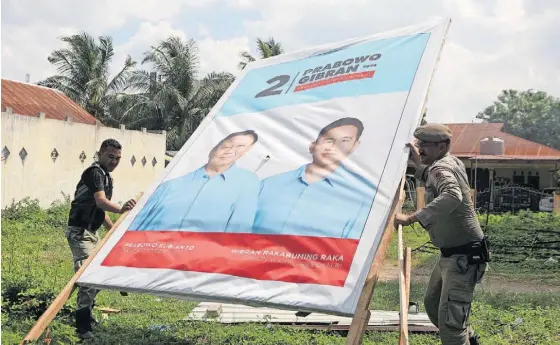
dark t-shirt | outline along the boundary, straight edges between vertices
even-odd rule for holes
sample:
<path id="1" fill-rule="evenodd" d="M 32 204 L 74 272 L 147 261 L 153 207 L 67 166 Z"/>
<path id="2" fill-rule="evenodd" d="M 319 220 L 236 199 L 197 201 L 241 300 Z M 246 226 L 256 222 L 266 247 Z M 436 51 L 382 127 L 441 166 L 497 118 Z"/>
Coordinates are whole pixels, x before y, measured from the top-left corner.
<path id="1" fill-rule="evenodd" d="M 103 191 L 105 188 L 105 175 L 99 170 L 101 169 L 90 169 L 84 176 L 84 182 L 85 184 L 92 193 L 95 193 L 99 191 Z"/>
<path id="2" fill-rule="evenodd" d="M 105 211 L 96 206 L 94 194 L 99 191 L 105 191 L 106 196 L 110 201 L 112 194 L 112 182 L 108 172 L 101 171 L 101 168 L 95 168 L 89 167 L 82 175 L 82 177 L 76 188 L 75 198 L 72 202 L 68 223 L 68 225 L 73 226 L 88 228 L 92 231 L 96 231 L 103 223 L 105 218 Z"/>

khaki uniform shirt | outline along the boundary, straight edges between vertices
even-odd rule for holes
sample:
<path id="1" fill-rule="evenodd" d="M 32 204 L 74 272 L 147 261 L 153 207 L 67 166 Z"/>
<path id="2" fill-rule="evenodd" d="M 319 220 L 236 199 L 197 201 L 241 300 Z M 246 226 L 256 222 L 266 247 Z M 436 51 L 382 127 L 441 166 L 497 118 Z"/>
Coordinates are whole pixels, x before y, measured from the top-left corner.
<path id="1" fill-rule="evenodd" d="M 473 241 L 482 241 L 483 235 L 471 198 L 467 175 L 463 163 L 456 157 L 447 154 L 429 166 L 421 166 L 416 173 L 416 178 L 426 183 L 426 207 L 417 211 L 415 214 L 420 223 L 429 233 L 432 243 L 439 248 L 448 248 L 463 245 Z"/>

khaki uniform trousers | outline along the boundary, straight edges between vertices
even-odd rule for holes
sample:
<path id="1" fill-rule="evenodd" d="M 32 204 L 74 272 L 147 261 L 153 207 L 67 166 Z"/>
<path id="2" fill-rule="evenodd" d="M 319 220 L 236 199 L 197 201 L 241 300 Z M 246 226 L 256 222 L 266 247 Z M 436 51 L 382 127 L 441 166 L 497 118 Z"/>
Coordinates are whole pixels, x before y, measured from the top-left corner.
<path id="1" fill-rule="evenodd" d="M 467 255 L 453 255 L 446 258 L 441 255 L 434 268 L 429 282 L 424 301 L 426 312 L 433 324 L 439 328 L 440 337 L 443 345 L 469 345 L 469 338 L 473 333 L 468 324 L 474 293 L 475 285 L 481 281 L 486 269 L 486 264 L 469 264 Z"/>
<path id="2" fill-rule="evenodd" d="M 80 268 L 85 260 L 88 258 L 99 241 L 99 236 L 97 232 L 92 232 L 80 227 L 68 226 L 65 232 L 66 237 L 73 256 L 74 269 L 76 273 Z M 78 286 L 77 301 L 77 305 L 76 310 L 87 308 L 91 310 L 93 308 L 96 296 L 99 290 L 87 287 Z"/>

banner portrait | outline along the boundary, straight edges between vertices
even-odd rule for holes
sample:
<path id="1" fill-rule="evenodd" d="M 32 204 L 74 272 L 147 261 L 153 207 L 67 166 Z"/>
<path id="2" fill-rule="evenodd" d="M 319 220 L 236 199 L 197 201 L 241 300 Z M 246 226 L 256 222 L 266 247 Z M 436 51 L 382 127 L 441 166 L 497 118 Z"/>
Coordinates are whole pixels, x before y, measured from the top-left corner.
<path id="1" fill-rule="evenodd" d="M 450 21 L 439 20 L 421 25 L 312 48 L 254 62 L 246 67 L 178 153 L 162 175 L 144 194 L 135 207 L 122 222 L 77 282 L 98 288 L 140 292 L 195 300 L 228 302 L 348 315 L 353 314 L 366 277 L 384 231 L 395 193 L 405 172 L 408 152 L 405 146 L 419 122 L 428 90 Z"/>

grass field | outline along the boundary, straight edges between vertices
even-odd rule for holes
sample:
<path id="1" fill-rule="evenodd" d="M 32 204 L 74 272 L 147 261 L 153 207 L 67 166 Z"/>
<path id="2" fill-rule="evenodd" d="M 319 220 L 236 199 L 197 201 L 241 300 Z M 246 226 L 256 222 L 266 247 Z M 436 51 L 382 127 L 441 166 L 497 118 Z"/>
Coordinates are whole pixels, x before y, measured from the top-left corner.
<path id="1" fill-rule="evenodd" d="M 560 291 L 555 289 L 560 281 L 559 254 L 552 244 L 544 249 L 519 247 L 529 243 L 554 242 L 554 233 L 546 231 L 560 231 L 560 219 L 540 214 L 523 213 L 519 215 L 490 216 L 488 230 L 492 241 L 497 244 L 494 255 L 496 259 L 482 284 L 477 288 L 471 322 L 486 344 L 529 344 L 550 345 L 560 343 Z M 32 200 L 7 208 L 2 215 L 2 344 L 18 344 L 37 318 L 73 274 L 70 253 L 64 235 L 64 226 L 68 209 L 68 203 L 57 204 L 46 210 L 42 209 Z M 229 326 L 212 323 L 182 321 L 197 303 L 135 293 L 123 298 L 118 292 L 101 291 L 98 298 L 98 306 L 120 309 L 120 313 L 111 315 L 106 321 L 96 310 L 96 316 L 100 323 L 95 329 L 96 340 L 90 344 L 180 344 L 199 345 L 250 344 L 261 345 L 344 344 L 345 333 L 300 330 L 272 325 L 256 324 Z M 74 294 L 50 326 L 51 344 L 79 344 L 72 325 L 75 300 Z M 434 253 L 414 251 L 414 262 L 411 300 L 421 302 L 425 290 L 426 278 L 435 259 Z M 398 283 L 387 278 L 378 283 L 371 305 L 372 309 L 399 310 Z M 396 344 L 398 336 L 397 332 L 367 332 L 364 344 Z M 429 240 L 421 228 L 405 229 L 405 244 L 415 249 Z M 440 344 L 436 334 L 412 334 L 410 344 Z M 389 272 L 396 256 L 396 246 L 393 242 L 387 264 Z M 539 229 L 543 231 L 535 241 L 535 234 Z M 499 282 L 487 285 L 486 281 Z M 481 216 L 482 224 L 487 220 Z"/>

